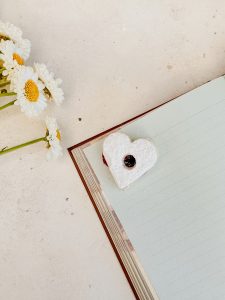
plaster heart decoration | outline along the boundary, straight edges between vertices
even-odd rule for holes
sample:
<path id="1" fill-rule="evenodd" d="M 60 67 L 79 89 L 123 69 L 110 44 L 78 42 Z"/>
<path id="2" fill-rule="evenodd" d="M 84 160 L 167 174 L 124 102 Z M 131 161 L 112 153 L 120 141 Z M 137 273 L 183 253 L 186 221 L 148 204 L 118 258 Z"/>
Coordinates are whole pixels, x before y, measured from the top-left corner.
<path id="1" fill-rule="evenodd" d="M 123 189 L 127 187 L 132 183 L 138 179 L 149 170 L 153 167 L 157 160 L 157 152 L 155 147 L 152 142 L 146 139 L 138 139 L 132 142 L 128 136 L 123 133 L 117 132 L 111 134 L 104 140 L 103 147 L 103 155 L 113 177 L 119 188 Z"/>

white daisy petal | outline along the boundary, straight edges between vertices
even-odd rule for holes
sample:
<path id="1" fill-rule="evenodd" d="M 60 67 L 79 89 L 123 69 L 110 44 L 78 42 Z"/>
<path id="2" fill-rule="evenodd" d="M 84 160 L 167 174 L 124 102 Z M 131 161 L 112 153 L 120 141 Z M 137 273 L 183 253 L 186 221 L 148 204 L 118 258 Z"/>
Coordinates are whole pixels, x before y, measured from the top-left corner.
<path id="1" fill-rule="evenodd" d="M 11 84 L 10 89 L 17 94 L 17 99 L 15 103 L 16 105 L 20 105 L 21 111 L 25 113 L 28 117 L 38 116 L 47 106 L 46 99 L 44 95 L 43 89 L 44 87 L 42 83 L 38 80 L 38 76 L 31 67 L 17 66 L 10 75 Z"/>
<path id="2" fill-rule="evenodd" d="M 29 40 L 25 39 L 22 38 L 22 32 L 19 28 L 14 25 L 7 22 L 5 23 L 1 21 L 0 22 L 0 41 L 9 40 L 13 41 L 22 51 L 23 53 L 23 57 L 26 61 L 28 59 L 30 52 L 31 44 Z"/>
<path id="3" fill-rule="evenodd" d="M 31 42 L 27 39 L 21 39 L 21 40 L 17 42 L 19 43 L 17 43 L 21 50 L 22 50 L 23 54 L 24 61 L 25 60 L 27 60 L 29 58 L 31 49 Z"/>
<path id="4" fill-rule="evenodd" d="M 3 75 L 6 76 L 18 65 L 23 65 L 25 60 L 26 55 L 21 48 L 18 47 L 18 45 L 9 40 L 5 41 L 1 41 L 0 44 L 0 61 L 2 61 L 2 66 L 6 69 L 3 71 Z"/>
<path id="5" fill-rule="evenodd" d="M 4 40 L 8 39 L 13 41 L 16 42 L 17 42 L 22 39 L 22 31 L 17 27 L 12 24 L 8 23 L 9 22 L 4 22 L 0 21 L 0 39 L 4 39 Z"/>
<path id="6" fill-rule="evenodd" d="M 54 74 L 49 72 L 45 64 L 34 63 L 34 68 L 37 73 L 39 78 L 43 83 L 45 86 L 45 91 L 46 95 L 58 105 L 59 105 L 63 102 L 64 98 L 64 94 L 62 89 L 58 86 L 62 83 L 62 80 L 60 79 L 56 79 L 54 78 Z"/>
<path id="7" fill-rule="evenodd" d="M 46 120 L 46 125 L 48 133 L 47 138 L 49 144 L 49 148 L 47 156 L 48 159 L 55 158 L 62 156 L 62 148 L 60 144 L 61 136 L 61 134 L 58 128 L 58 127 L 57 123 L 55 119 L 50 117 L 47 117 Z"/>

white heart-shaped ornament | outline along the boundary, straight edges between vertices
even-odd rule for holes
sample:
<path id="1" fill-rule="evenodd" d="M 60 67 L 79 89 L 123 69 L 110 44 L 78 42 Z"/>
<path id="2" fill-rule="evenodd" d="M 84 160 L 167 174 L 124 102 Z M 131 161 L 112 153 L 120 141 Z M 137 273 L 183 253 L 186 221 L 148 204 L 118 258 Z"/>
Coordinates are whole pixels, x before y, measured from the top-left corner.
<path id="1" fill-rule="evenodd" d="M 112 175 L 119 188 L 125 188 L 135 181 L 148 171 L 153 167 L 157 160 L 157 152 L 155 147 L 152 142 L 146 139 L 138 139 L 132 142 L 129 137 L 125 134 L 118 132 L 110 134 L 104 141 L 103 146 L 103 154 Z"/>

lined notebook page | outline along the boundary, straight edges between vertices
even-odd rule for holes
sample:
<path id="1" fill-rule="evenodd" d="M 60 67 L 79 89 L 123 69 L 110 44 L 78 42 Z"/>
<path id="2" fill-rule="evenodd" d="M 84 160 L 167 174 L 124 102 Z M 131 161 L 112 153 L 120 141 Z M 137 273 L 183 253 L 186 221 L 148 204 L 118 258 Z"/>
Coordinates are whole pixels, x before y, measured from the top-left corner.
<path id="1" fill-rule="evenodd" d="M 157 109 L 145 116 L 122 128 L 122 132 L 129 134 L 131 138 L 148 137 L 152 138 L 159 152 L 159 160 L 154 168 L 124 191 L 119 190 L 116 186 L 107 167 L 101 161 L 102 145 L 102 140 L 87 147 L 84 151 L 99 180 L 108 202 L 112 205 L 133 245 L 141 263 L 161 300 L 225 300 L 225 294 L 225 79 L 221 77 L 202 86 Z"/>

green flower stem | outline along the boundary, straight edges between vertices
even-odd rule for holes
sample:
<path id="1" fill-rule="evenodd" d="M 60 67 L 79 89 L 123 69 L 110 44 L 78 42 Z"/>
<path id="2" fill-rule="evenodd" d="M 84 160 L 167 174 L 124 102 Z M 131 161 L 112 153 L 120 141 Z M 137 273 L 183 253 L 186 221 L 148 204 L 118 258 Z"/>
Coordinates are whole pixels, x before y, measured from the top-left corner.
<path id="1" fill-rule="evenodd" d="M 47 142 L 46 136 L 44 137 L 43 137 L 29 141 L 25 143 L 9 148 L 2 148 L 4 149 L 0 151 L 0 155 L 2 155 L 16 150 L 30 145 L 43 141 L 46 141 Z"/>
<path id="2" fill-rule="evenodd" d="M 14 104 L 16 100 L 14 100 L 2 106 L 0 106 L 0 110 L 2 110 L 12 105 L 14 105 Z"/>
<path id="3" fill-rule="evenodd" d="M 10 84 L 10 81 L 3 80 L 5 81 L 0 81 L 0 87 L 3 87 Z"/>
<path id="4" fill-rule="evenodd" d="M 2 72 L 6 69 L 4 67 L 2 68 L 0 68 L 0 74 L 2 74 Z"/>
<path id="5" fill-rule="evenodd" d="M 17 94 L 13 92 L 7 92 L 5 93 L 0 93 L 0 97 L 13 96 Z"/>
<path id="6" fill-rule="evenodd" d="M 7 77 L 3 76 L 0 80 L 0 83 L 6 82 L 7 81 Z M 1 69 L 0 68 L 0 70 L 1 70 Z"/>

